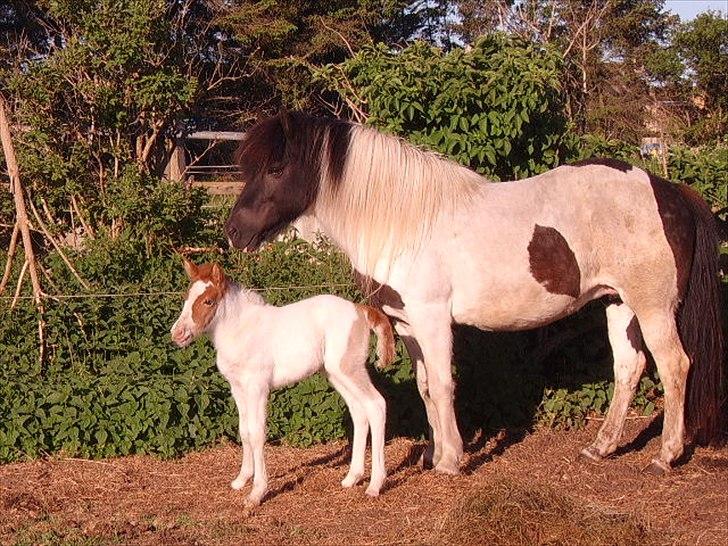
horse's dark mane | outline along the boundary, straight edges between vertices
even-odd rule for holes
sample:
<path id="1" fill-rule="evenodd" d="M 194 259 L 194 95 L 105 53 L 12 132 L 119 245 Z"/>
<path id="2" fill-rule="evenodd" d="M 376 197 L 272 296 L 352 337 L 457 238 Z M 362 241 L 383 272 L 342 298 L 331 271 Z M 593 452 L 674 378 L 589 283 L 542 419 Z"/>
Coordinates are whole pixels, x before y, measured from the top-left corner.
<path id="1" fill-rule="evenodd" d="M 279 118 L 275 116 L 264 120 L 256 124 L 246 132 L 245 137 L 234 153 L 234 160 L 241 168 L 244 179 L 253 179 L 261 174 L 270 170 L 271 165 L 284 161 L 286 139 Z"/>
<path id="2" fill-rule="evenodd" d="M 322 160 L 327 161 L 326 172 L 336 186 L 342 177 L 348 149 L 352 124 L 346 121 L 324 117 L 316 117 L 300 112 L 282 112 L 274 116 L 263 120 L 247 131 L 245 138 L 238 147 L 234 155 L 234 160 L 241 168 L 243 177 L 250 180 L 274 169 L 280 164 L 291 161 L 299 161 L 299 166 L 304 168 L 308 177 L 315 179 L 317 183 L 322 173 Z M 324 158 L 322 153 L 325 149 L 326 153 Z"/>

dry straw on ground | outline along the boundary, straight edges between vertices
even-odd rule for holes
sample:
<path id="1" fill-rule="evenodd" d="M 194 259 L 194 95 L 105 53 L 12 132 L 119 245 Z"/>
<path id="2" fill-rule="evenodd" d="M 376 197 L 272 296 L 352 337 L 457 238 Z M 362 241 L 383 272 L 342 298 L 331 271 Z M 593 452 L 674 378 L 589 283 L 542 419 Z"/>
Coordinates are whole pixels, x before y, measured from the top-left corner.
<path id="1" fill-rule="evenodd" d="M 306 449 L 267 446 L 271 491 L 264 505 L 248 513 L 243 506 L 245 492 L 231 491 L 228 483 L 237 473 L 240 453 L 238 446 L 226 444 L 170 462 L 143 456 L 94 461 L 52 457 L 46 460 L 0 466 L 0 545 L 89 545 L 108 544 L 156 545 L 307 544 L 356 545 L 363 544 L 654 545 L 658 544 L 724 546 L 728 531 L 728 449 L 695 449 L 688 462 L 666 477 L 657 478 L 642 471 L 659 445 L 659 422 L 629 421 L 624 444 L 618 456 L 599 465 L 578 459 L 579 449 L 593 438 L 596 423 L 581 431 L 541 431 L 523 436 L 512 431 L 471 441 L 461 476 L 453 477 L 422 470 L 416 462 L 424 445 L 405 439 L 390 440 L 386 449 L 389 478 L 379 499 L 366 498 L 362 485 L 346 491 L 338 485 L 348 468 L 348 447 L 345 441 Z"/>

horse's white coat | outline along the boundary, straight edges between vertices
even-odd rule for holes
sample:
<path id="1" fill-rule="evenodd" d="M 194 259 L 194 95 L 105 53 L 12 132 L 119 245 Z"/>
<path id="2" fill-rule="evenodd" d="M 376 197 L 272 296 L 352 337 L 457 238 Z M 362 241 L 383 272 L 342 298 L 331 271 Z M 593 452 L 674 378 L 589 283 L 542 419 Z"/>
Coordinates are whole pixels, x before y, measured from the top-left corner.
<path id="1" fill-rule="evenodd" d="M 350 258 L 355 269 L 398 292 L 405 309 L 384 305 L 384 311 L 402 321 L 395 328 L 404 336 L 415 361 L 419 389 L 424 401 L 434 440 L 433 462 L 440 471 L 456 473 L 463 446 L 455 421 L 451 367 L 451 323 L 471 324 L 485 330 L 522 330 L 544 325 L 574 312 L 590 300 L 608 294 L 619 295 L 627 312 L 636 314 L 644 341 L 654 356 L 666 389 L 666 416 L 659 465 L 666 468 L 682 451 L 684 390 L 689 362 L 678 337 L 674 314 L 679 301 L 676 263 L 664 231 L 648 174 L 635 168 L 625 172 L 602 165 L 564 166 L 519 182 L 489 183 L 474 172 L 430 152 L 421 151 L 396 138 L 359 126 L 353 128 L 342 179 L 334 189 L 327 175 L 322 176 L 320 194 L 310 210 L 325 231 Z M 528 249 L 537 225 L 555 229 L 567 241 L 579 267 L 579 296 L 551 292 L 532 275 Z M 609 320 L 610 336 L 616 349 L 617 392 L 604 425 L 591 449 L 602 456 L 614 450 L 627 409 L 624 401 L 634 395 L 633 379 L 642 365 L 642 358 L 620 356 L 619 334 L 611 331 L 624 321 Z"/>
<path id="2" fill-rule="evenodd" d="M 209 323 L 200 325 L 192 310 L 195 302 L 214 283 L 206 279 L 194 280 L 179 318 L 172 329 L 172 339 L 180 345 L 188 344 L 194 337 L 204 332 L 208 333 L 216 349 L 218 369 L 228 381 L 239 412 L 243 459 L 239 475 L 230 486 L 239 490 L 253 477 L 253 488 L 246 502 L 250 505 L 258 505 L 267 491 L 267 475 L 263 458 L 267 398 L 270 390 L 297 382 L 323 368 L 328 378 L 347 403 L 355 427 L 350 470 L 342 482 L 345 487 L 353 486 L 363 478 L 367 435 L 370 427 L 372 439 L 372 474 L 366 494 L 377 497 L 386 475 L 384 460 L 385 401 L 372 385 L 365 366 L 369 348 L 370 327 L 377 329 L 368 320 L 365 308 L 331 295 L 321 295 L 281 307 L 267 305 L 260 296 L 229 281 L 216 304 L 217 308 Z"/>

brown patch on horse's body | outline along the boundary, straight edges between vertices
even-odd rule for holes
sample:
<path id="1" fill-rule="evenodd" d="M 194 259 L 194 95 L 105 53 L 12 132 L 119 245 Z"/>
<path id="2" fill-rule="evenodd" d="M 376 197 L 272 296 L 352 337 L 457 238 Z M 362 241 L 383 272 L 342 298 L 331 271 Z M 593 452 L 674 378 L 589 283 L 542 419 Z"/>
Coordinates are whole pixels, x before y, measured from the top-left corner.
<path id="1" fill-rule="evenodd" d="M 665 180 L 650 174 L 650 181 L 657 204 L 665 235 L 673 254 L 677 271 L 677 283 L 679 298 L 684 297 L 688 282 L 693 258 L 693 249 L 695 234 L 695 221 L 690 208 L 686 206 L 685 199 L 690 199 L 692 190 L 682 185 L 673 184 Z"/>
<path id="2" fill-rule="evenodd" d="M 641 334 L 638 321 L 635 315 L 631 320 L 627 327 L 626 332 L 626 336 L 629 341 L 631 346 L 636 352 L 640 352 L 642 349 L 641 338 Z"/>
<path id="3" fill-rule="evenodd" d="M 581 273 L 573 251 L 559 231 L 552 227 L 547 227 L 536 225 L 534 229 L 533 235 L 528 247 L 530 270 L 534 279 L 544 286 L 549 293 L 560 294 L 578 298 L 580 294 Z"/>
<path id="4" fill-rule="evenodd" d="M 615 169 L 626 173 L 634 167 L 628 163 L 619 160 L 608 158 L 598 158 L 594 157 L 567 164 L 573 167 L 581 167 L 595 165 L 601 165 Z"/>

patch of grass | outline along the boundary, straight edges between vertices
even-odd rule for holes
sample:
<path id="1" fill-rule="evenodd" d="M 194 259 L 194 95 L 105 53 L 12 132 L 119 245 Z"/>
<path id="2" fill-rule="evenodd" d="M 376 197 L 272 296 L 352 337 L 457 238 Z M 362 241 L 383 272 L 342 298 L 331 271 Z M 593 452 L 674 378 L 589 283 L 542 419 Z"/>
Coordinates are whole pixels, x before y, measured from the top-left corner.
<path id="1" fill-rule="evenodd" d="M 60 530 L 54 529 L 47 530 L 27 529 L 19 533 L 12 545 L 15 546 L 99 546 L 109 544 L 120 544 L 116 539 L 105 539 L 101 537 L 94 537 L 84 536 L 79 530 L 75 529 Z"/>
<path id="2" fill-rule="evenodd" d="M 647 526 L 633 515 L 610 511 L 598 506 L 583 503 L 574 498 L 562 495 L 547 487 L 510 480 L 501 480 L 470 494 L 461 500 L 447 517 L 436 543 L 465 544 L 477 543 L 495 546 L 503 545 L 514 546 L 546 546 L 567 545 L 572 546 L 643 545 L 651 543 Z"/>

